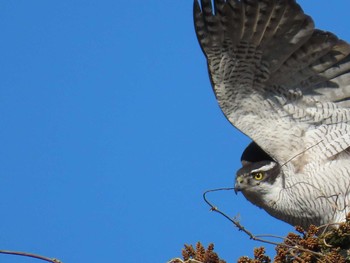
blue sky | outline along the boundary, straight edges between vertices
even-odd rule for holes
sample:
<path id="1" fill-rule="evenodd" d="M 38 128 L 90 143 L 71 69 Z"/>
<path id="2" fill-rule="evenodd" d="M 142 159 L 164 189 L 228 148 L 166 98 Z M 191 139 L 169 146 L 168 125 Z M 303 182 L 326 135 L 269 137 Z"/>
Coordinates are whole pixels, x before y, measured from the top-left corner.
<path id="1" fill-rule="evenodd" d="M 64 262 L 142 262 L 146 263 L 163 262 L 179 255 L 184 243 L 193 244 L 199 240 L 206 244 L 214 242 L 218 253 L 229 262 L 235 262 L 240 255 L 252 255 L 252 249 L 260 244 L 250 240 L 219 215 L 210 212 L 201 195 L 207 189 L 232 186 L 235 172 L 240 167 L 239 156 L 249 141 L 226 121 L 217 105 L 209 83 L 205 61 L 195 37 L 192 20 L 192 1 L 140 1 L 91 0 L 77 1 L 17 0 L 0 2 L 0 67 L 1 71 L 0 86 L 0 201 L 1 216 L 0 233 L 0 249 L 27 251 L 61 259 Z M 283 236 L 292 228 L 253 206 L 240 195 L 225 192 L 210 195 L 211 200 L 231 216 L 239 215 L 241 222 L 255 234 L 267 233 Z M 307 13 L 313 16 L 318 27 L 337 33 L 343 39 L 350 41 L 348 10 L 350 6 L 349 0 L 315 2 L 304 0 L 299 2 Z M 0 262 L 19 263 L 40 262 L 30 259 L 0 255 Z M 269 247 L 269 253 L 273 253 L 273 247 Z"/>

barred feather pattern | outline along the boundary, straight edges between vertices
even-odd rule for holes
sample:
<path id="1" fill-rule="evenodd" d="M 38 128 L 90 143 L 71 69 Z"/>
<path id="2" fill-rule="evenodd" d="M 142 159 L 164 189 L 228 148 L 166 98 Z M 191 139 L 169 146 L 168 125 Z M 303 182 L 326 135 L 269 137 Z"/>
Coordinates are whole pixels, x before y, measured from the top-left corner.
<path id="1" fill-rule="evenodd" d="M 314 28 L 314 21 L 305 14 L 295 0 L 212 0 L 194 0 L 194 21 L 197 37 L 207 61 L 212 86 L 220 107 L 226 117 L 233 125 L 259 145 L 267 154 L 281 166 L 281 176 L 269 190 L 252 197 L 252 193 L 247 194 L 247 198 L 276 217 L 293 224 L 302 220 L 304 224 L 313 223 L 322 224 L 341 217 L 348 210 L 349 196 L 350 157 L 348 151 L 350 143 L 350 45 L 333 34 Z"/>
<path id="2" fill-rule="evenodd" d="M 318 226 L 325 226 L 328 224 L 338 223 L 344 221 L 347 215 L 350 211 L 350 186 L 349 175 L 350 167 L 347 159 L 343 159 L 333 161 L 321 166 L 315 164 L 309 173 L 297 173 L 290 176 L 283 187 L 278 182 L 274 185 L 267 186 L 268 192 L 263 198 L 259 197 L 262 201 L 259 206 L 267 211 L 271 215 L 292 225 L 299 225 L 306 228 L 312 224 Z M 330 180 L 329 174 L 332 174 L 332 180 Z"/>

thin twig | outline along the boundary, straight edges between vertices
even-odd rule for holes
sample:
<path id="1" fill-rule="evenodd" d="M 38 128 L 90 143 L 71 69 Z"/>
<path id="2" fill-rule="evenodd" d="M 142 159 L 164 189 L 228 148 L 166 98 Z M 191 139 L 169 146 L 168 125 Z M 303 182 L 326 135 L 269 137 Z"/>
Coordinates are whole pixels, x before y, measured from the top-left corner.
<path id="1" fill-rule="evenodd" d="M 0 250 L 0 254 L 5 254 L 14 255 L 18 256 L 29 257 L 45 261 L 53 263 L 64 263 L 59 260 L 54 258 L 50 258 L 35 254 L 25 252 L 13 251 L 4 250 Z"/>
<path id="2" fill-rule="evenodd" d="M 220 210 L 209 201 L 206 196 L 208 193 L 220 191 L 230 191 L 235 189 L 231 187 L 232 188 L 220 188 L 208 190 L 203 193 L 203 197 L 205 202 L 210 206 L 210 210 L 218 213 L 223 216 L 231 222 L 237 227 L 239 231 L 242 231 L 249 236 L 250 239 L 260 242 L 278 246 L 283 246 L 289 249 L 294 249 L 305 252 L 311 253 L 315 255 L 320 257 L 324 257 L 325 256 L 321 253 L 320 253 L 306 249 L 297 245 L 293 246 L 288 245 L 284 243 L 273 242 L 273 241 L 263 239 L 263 238 L 260 237 L 282 238 L 281 237 L 272 235 L 254 235 L 239 223 L 240 222 L 234 219 L 233 219 L 226 214 Z"/>
<path id="3" fill-rule="evenodd" d="M 308 151 L 315 147 L 324 141 L 324 139 L 321 140 L 315 144 L 310 146 L 301 152 L 295 155 L 289 159 L 284 163 L 280 166 L 282 167 L 284 166 L 295 159 L 301 155 L 306 153 Z"/>
<path id="4" fill-rule="evenodd" d="M 287 237 L 276 236 L 278 235 L 266 234 L 258 234 L 260 235 L 255 235 L 255 237 L 260 238 L 271 238 L 285 240 L 286 238 Z"/>
<path id="5" fill-rule="evenodd" d="M 208 191 L 204 192 L 203 197 L 205 201 L 211 208 L 210 210 L 218 213 L 225 217 L 227 219 L 235 225 L 239 230 L 240 231 L 242 231 L 250 237 L 250 239 L 257 241 L 274 245 L 278 245 L 281 243 L 277 243 L 272 241 L 262 239 L 254 235 L 239 223 L 240 222 L 234 219 L 233 219 L 223 212 L 213 205 L 206 197 L 207 193 L 221 191 L 230 191 L 235 189 L 233 188 L 217 188 L 219 189 L 206 190 Z"/>
<path id="6" fill-rule="evenodd" d="M 172 259 L 166 263 L 180 263 L 178 262 L 183 263 L 202 263 L 204 262 L 200 261 L 193 259 L 189 259 L 185 261 L 179 258 L 176 258 Z"/>

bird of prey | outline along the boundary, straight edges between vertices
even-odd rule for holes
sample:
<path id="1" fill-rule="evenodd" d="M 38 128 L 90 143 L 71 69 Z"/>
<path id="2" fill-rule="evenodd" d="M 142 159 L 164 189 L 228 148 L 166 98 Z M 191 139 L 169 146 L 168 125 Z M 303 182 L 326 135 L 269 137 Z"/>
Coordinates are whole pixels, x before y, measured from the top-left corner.
<path id="1" fill-rule="evenodd" d="M 252 203 L 265 210 L 271 215 L 292 225 L 297 225 L 306 228 L 312 224 L 317 226 L 334 225 L 345 220 L 350 209 L 350 45 L 329 32 L 316 29 L 312 20 L 294 0 L 194 0 L 194 20 L 196 35 L 206 59 L 211 82 L 216 98 L 223 113 L 231 124 L 253 140 L 242 154 L 242 168 L 238 170 L 235 182 L 235 190 L 241 192 Z"/>

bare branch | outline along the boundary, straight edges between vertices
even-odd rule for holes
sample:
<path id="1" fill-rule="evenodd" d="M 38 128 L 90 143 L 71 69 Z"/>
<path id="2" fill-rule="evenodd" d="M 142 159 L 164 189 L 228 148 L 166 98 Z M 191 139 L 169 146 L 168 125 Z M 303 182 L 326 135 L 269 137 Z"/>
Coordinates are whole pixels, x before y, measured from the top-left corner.
<path id="1" fill-rule="evenodd" d="M 226 214 L 220 210 L 215 206 L 207 199 L 206 195 L 211 192 L 224 191 L 230 191 L 235 189 L 233 188 L 217 188 L 219 189 L 214 189 L 204 192 L 203 197 L 206 203 L 211 207 L 210 210 L 218 213 L 225 217 L 227 219 L 235 225 L 239 230 L 240 231 L 242 231 L 250 237 L 250 239 L 257 241 L 274 245 L 279 245 L 280 243 L 275 242 L 267 240 L 262 239 L 254 235 L 244 227 L 240 224 L 240 222 L 234 219 L 233 219 Z"/>
<path id="2" fill-rule="evenodd" d="M 59 260 L 54 258 L 50 258 L 35 254 L 25 252 L 13 251 L 4 250 L 0 250 L 0 254 L 5 254 L 14 255 L 18 256 L 29 257 L 45 261 L 53 263 L 64 263 Z"/>
<path id="3" fill-rule="evenodd" d="M 207 194 L 212 192 L 223 191 L 230 191 L 235 189 L 231 187 L 232 188 L 220 188 L 208 190 L 204 192 L 203 197 L 205 202 L 210 206 L 210 210 L 218 213 L 223 216 L 231 222 L 237 227 L 239 231 L 242 231 L 249 236 L 250 239 L 260 242 L 278 246 L 282 246 L 287 248 L 291 250 L 297 250 L 310 253 L 315 255 L 316 256 L 323 258 L 326 256 L 321 253 L 320 253 L 304 248 L 296 244 L 292 246 L 293 245 L 288 245 L 284 243 L 279 242 L 275 242 L 268 240 L 262 238 L 264 237 L 268 237 L 278 239 L 282 239 L 286 240 L 287 239 L 282 237 L 271 235 L 254 235 L 248 230 L 243 226 L 242 226 L 238 220 L 233 219 L 230 217 L 225 213 L 218 209 L 218 207 L 214 206 L 207 198 Z"/>

